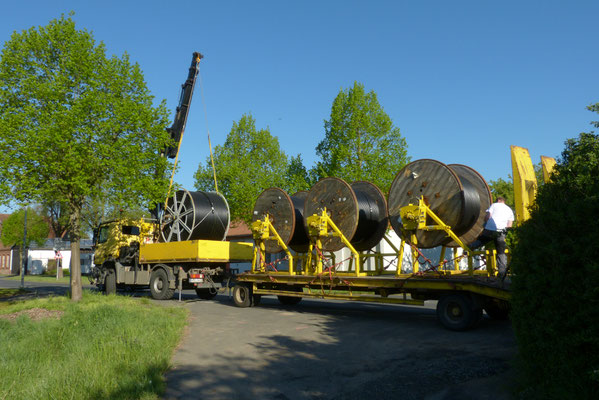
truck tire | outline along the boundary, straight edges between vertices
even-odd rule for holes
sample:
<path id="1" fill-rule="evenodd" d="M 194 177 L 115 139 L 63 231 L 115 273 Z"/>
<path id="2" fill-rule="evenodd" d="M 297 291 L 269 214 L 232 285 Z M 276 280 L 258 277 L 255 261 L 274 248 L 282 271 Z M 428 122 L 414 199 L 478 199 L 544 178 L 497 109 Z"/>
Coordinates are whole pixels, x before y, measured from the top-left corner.
<path id="1" fill-rule="evenodd" d="M 245 308 L 254 306 L 254 300 L 253 290 L 251 286 L 245 284 L 239 283 L 234 286 L 232 295 L 234 303 L 237 307 Z"/>
<path id="2" fill-rule="evenodd" d="M 111 269 L 108 269 L 105 277 L 104 284 L 104 290 L 106 295 L 115 294 L 116 294 L 116 274 L 115 270 Z"/>
<path id="3" fill-rule="evenodd" d="M 497 302 L 493 301 L 490 301 L 485 304 L 484 309 L 487 314 L 491 319 L 496 320 L 507 320 L 509 316 L 509 304 L 504 301 Z"/>
<path id="4" fill-rule="evenodd" d="M 279 301 L 282 305 L 295 305 L 299 303 L 302 299 L 302 297 L 289 296 L 279 295 L 277 297 Z"/>
<path id="5" fill-rule="evenodd" d="M 219 292 L 215 289 L 205 288 L 196 288 L 195 290 L 198 297 L 199 298 L 205 300 L 210 300 L 214 298 L 218 293 Z"/>
<path id="6" fill-rule="evenodd" d="M 159 300 L 166 300 L 171 299 L 176 289 L 169 288 L 169 282 L 167 272 L 161 268 L 157 268 L 152 271 L 150 278 L 150 290 L 152 298 Z"/>
<path id="7" fill-rule="evenodd" d="M 457 331 L 463 331 L 473 328 L 480 320 L 482 316 L 482 309 L 476 306 L 472 299 L 466 294 L 449 294 L 441 297 L 437 305 L 436 311 L 439 322 L 447 329 Z"/>

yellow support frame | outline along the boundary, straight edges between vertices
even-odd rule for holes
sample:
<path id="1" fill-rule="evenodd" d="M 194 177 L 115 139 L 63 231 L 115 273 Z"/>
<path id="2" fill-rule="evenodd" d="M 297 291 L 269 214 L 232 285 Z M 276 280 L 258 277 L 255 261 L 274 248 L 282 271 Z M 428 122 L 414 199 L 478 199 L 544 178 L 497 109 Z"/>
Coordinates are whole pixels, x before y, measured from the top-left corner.
<path id="1" fill-rule="evenodd" d="M 254 221 L 251 226 L 254 242 L 255 240 L 254 252 L 251 269 L 252 273 L 261 272 L 266 272 L 266 268 L 265 257 L 266 253 L 265 248 L 265 240 L 275 240 L 287 255 L 289 266 L 289 271 L 284 272 L 285 274 L 294 275 L 296 274 L 294 266 L 294 257 L 270 221 L 268 213 L 263 220 Z M 259 261 L 259 266 L 256 268 L 258 264 Z"/>
<path id="2" fill-rule="evenodd" d="M 514 197 L 516 212 L 516 218 L 518 225 L 531 217 L 528 209 L 535 199 L 537 190 L 537 181 L 533 165 L 528 150 L 524 148 L 516 146 L 511 146 L 511 153 L 514 190 Z"/>
<path id="3" fill-rule="evenodd" d="M 544 182 L 547 183 L 550 181 L 551 173 L 552 173 L 556 163 L 556 161 L 554 158 L 545 156 L 541 156 L 541 162 L 543 170 L 543 174 Z"/>

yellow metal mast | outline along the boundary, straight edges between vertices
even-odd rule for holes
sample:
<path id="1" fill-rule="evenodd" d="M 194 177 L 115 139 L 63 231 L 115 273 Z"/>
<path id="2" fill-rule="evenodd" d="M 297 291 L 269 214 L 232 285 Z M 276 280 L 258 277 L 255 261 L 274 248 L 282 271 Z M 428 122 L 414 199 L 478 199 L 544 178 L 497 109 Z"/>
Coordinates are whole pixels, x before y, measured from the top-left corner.
<path id="1" fill-rule="evenodd" d="M 514 188 L 514 197 L 516 212 L 516 219 L 518 223 L 521 223 L 529 218 L 530 214 L 528 208 L 533 202 L 535 198 L 537 190 L 537 182 L 533 166 L 528 149 L 516 146 L 511 146 L 511 153 Z"/>

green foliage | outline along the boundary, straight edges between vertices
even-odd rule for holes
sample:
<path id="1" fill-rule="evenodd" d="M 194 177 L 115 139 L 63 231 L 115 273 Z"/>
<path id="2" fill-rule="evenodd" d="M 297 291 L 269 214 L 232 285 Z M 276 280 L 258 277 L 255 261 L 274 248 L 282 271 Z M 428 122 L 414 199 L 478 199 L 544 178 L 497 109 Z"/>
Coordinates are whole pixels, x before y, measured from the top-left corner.
<path id="1" fill-rule="evenodd" d="M 168 123 L 165 104 L 155 107 L 139 65 L 131 62 L 128 55 L 107 57 L 104 43 L 96 43 L 91 33 L 86 30 L 77 30 L 73 19 L 62 16 L 46 25 L 13 34 L 2 50 L 0 58 L 0 202 L 19 201 L 46 204 L 61 202 L 66 205 L 72 250 L 78 252 L 82 208 L 87 201 L 98 199 L 128 207 L 152 204 L 163 199 L 167 191 L 168 181 L 165 171 L 169 162 L 159 154 L 171 141 L 165 129 Z M 75 278 L 71 287 L 74 301 L 80 299 L 79 257 L 71 263 Z"/>
<path id="2" fill-rule="evenodd" d="M 506 205 L 513 209 L 515 208 L 514 195 L 513 180 L 510 174 L 507 181 L 501 178 L 494 180 L 489 181 L 489 186 L 494 200 L 499 196 L 504 197 L 506 201 Z"/>
<path id="3" fill-rule="evenodd" d="M 291 195 L 299 191 L 305 190 L 309 190 L 312 182 L 308 172 L 304 165 L 300 155 L 299 154 L 295 157 L 292 157 L 287 167 L 285 175 L 285 184 L 284 189 Z"/>
<path id="4" fill-rule="evenodd" d="M 45 203 L 60 201 L 65 202 L 70 216 L 79 213 L 84 202 L 102 195 L 120 204 L 135 205 L 161 199 L 166 191 L 167 179 L 156 179 L 156 172 L 165 170 L 167 161 L 159 155 L 169 140 L 165 128 L 168 122 L 165 106 L 154 107 L 139 65 L 131 63 L 128 55 L 107 57 L 104 43 L 97 44 L 89 31 L 76 29 L 74 20 L 63 17 L 44 26 L 13 34 L 2 50 L 0 66 L 0 179 L 16 200 L 35 200 Z"/>
<path id="5" fill-rule="evenodd" d="M 513 309 L 512 318 L 518 341 L 521 361 L 520 366 L 527 386 L 534 388 L 527 393 L 527 398 L 550 399 L 563 399 L 567 398 L 586 399 L 594 398 L 599 390 L 597 376 L 599 369 L 599 249 L 597 243 L 599 224 L 596 217 L 599 213 L 599 136 L 585 132 L 576 139 L 569 139 L 550 182 L 541 187 L 531 212 L 531 218 L 517 229 L 517 245 L 514 249 L 511 266 L 513 270 Z"/>
<path id="6" fill-rule="evenodd" d="M 62 311 L 60 318 L 47 318 L 34 322 L 24 315 L 11 322 L 0 318 L 0 337 L 3 347 L 0 357 L 0 399 L 160 399 L 165 389 L 163 374 L 168 370 L 173 350 L 179 341 L 186 321 L 187 311 L 181 307 L 165 307 L 123 296 L 107 296 L 85 292 L 82 301 L 72 304 L 66 297 L 54 297 L 19 302 L 0 308 L 0 313 L 8 314 L 33 308 Z"/>
<path id="7" fill-rule="evenodd" d="M 20 209 L 9 216 L 2 224 L 1 241 L 6 246 L 11 246 L 15 245 L 19 246 L 23 245 L 25 221 L 25 209 Z M 31 208 L 27 208 L 27 231 L 25 247 L 29 247 L 31 242 L 35 242 L 40 245 L 43 245 L 48 237 L 49 227 L 47 222 L 40 213 Z"/>
<path id="8" fill-rule="evenodd" d="M 284 188 L 286 184 L 286 174 L 288 170 L 288 162 L 286 154 L 280 149 L 278 139 L 270 134 L 269 128 L 256 130 L 255 119 L 250 115 L 243 115 L 239 122 L 234 122 L 231 130 L 224 144 L 216 146 L 214 150 L 214 160 L 219 190 L 225 197 L 229 204 L 232 221 L 242 220 L 248 223 L 251 222 L 253 208 L 257 197 L 263 190 L 274 186 Z M 204 165 L 200 164 L 195 174 L 195 185 L 196 189 L 205 191 L 214 190 L 214 183 L 211 163 L 209 157 Z"/>
<path id="9" fill-rule="evenodd" d="M 375 184 L 384 191 L 388 191 L 393 179 L 399 170 L 409 162 L 406 140 L 400 134 L 399 128 L 393 126 L 392 120 L 384 111 L 378 100 L 375 91 L 365 92 L 364 85 L 354 82 L 353 87 L 346 90 L 341 90 L 333 102 L 330 119 L 325 121 L 325 137 L 318 145 L 316 149 L 320 159 L 315 169 L 315 175 L 319 178 L 330 176 L 335 176 L 351 182 L 358 180 L 367 180 Z"/>

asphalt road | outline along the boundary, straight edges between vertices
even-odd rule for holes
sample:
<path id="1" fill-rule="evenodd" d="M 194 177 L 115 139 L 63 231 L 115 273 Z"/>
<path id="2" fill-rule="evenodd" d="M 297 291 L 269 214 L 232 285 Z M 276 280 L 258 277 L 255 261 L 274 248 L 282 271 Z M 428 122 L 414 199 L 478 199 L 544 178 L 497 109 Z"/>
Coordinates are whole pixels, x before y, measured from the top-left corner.
<path id="1" fill-rule="evenodd" d="M 442 328 L 436 320 L 435 311 L 436 302 L 427 302 L 426 307 L 368 304 L 318 300 L 304 300 L 296 306 L 281 306 L 275 297 L 264 297 L 259 307 L 238 309 L 227 296 L 220 295 L 212 301 L 192 299 L 183 302 L 193 315 L 188 330 L 173 359 L 174 367 L 167 375 L 166 399 L 355 399 L 508 399 L 512 382 L 511 364 L 516 352 L 514 336 L 509 322 L 497 322 L 486 317 L 475 331 L 451 332 Z"/>
<path id="2" fill-rule="evenodd" d="M 295 306 L 281 306 L 275 297 L 264 297 L 259 307 L 241 309 L 236 307 L 227 295 L 219 295 L 212 301 L 198 300 L 193 291 L 184 291 L 181 303 L 175 299 L 161 304 L 176 305 L 190 309 L 191 318 L 185 334 L 173 357 L 173 369 L 167 373 L 167 390 L 164 399 L 262 399 L 285 400 L 399 399 L 456 400 L 480 399 L 507 400 L 513 384 L 512 365 L 516 351 L 515 339 L 509 321 L 498 322 L 485 317 L 476 330 L 458 333 L 446 330 L 436 321 L 435 310 L 436 302 L 427 302 L 425 307 L 370 304 L 308 299 Z M 66 293 L 68 284 L 25 282 L 36 296 Z M 20 281 L 0 279 L 0 287 L 19 287 Z M 149 296 L 149 291 L 132 293 L 136 296 Z"/>

